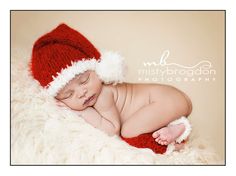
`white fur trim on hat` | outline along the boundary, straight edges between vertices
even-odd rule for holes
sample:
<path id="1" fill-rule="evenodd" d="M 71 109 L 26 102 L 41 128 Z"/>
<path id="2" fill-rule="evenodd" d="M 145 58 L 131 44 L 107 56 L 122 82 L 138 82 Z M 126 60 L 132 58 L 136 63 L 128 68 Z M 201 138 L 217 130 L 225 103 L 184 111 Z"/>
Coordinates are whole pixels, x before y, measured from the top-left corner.
<path id="1" fill-rule="evenodd" d="M 97 73 L 101 80 L 105 82 L 106 83 L 119 83 L 123 81 L 124 79 L 124 70 L 125 66 L 124 62 L 124 58 L 119 55 L 119 54 L 111 52 L 106 52 L 102 53 L 100 61 L 98 61 L 94 58 L 90 59 L 83 59 L 82 61 L 74 62 L 71 63 L 71 66 L 67 66 L 66 68 L 61 70 L 59 74 L 58 72 L 56 77 L 53 76 L 53 81 L 49 83 L 49 84 L 46 89 L 48 93 L 52 96 L 56 96 L 59 91 L 77 75 L 84 72 L 88 70 L 93 70 Z"/>
<path id="2" fill-rule="evenodd" d="M 75 76 L 88 70 L 95 70 L 97 62 L 95 59 L 91 59 L 89 60 L 85 60 L 71 63 L 71 66 L 66 66 L 68 67 L 64 69 L 63 68 L 59 74 L 58 72 L 56 77 L 53 76 L 53 81 L 49 83 L 48 88 L 47 86 L 47 91 L 50 95 L 55 96 L 56 96 L 60 89 L 61 89 L 75 77 Z"/>
<path id="3" fill-rule="evenodd" d="M 106 83 L 120 83 L 124 81 L 125 74 L 126 68 L 125 62 L 123 57 L 117 53 L 109 51 L 108 52 L 104 52 L 101 57 L 101 61 L 98 64 L 96 70 L 96 72 L 102 80 Z"/>

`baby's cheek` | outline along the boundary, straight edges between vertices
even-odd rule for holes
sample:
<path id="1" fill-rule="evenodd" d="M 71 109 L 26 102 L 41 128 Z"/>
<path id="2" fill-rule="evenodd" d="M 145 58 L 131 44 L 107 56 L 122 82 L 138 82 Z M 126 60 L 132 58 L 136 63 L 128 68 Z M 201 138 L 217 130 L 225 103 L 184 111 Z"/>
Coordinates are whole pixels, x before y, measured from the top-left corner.
<path id="1" fill-rule="evenodd" d="M 83 110 L 89 106 L 84 106 L 80 103 L 76 104 L 73 104 L 71 107 L 71 109 L 79 111 Z"/>

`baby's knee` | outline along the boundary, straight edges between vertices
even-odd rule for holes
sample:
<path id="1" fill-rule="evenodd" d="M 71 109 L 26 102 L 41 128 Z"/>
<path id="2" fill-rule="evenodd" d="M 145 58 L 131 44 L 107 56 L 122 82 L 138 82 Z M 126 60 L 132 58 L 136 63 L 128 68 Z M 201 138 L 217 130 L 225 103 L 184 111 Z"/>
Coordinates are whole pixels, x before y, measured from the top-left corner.
<path id="1" fill-rule="evenodd" d="M 129 136 L 129 131 L 126 127 L 125 125 L 122 125 L 121 129 L 121 133 L 120 131 L 122 137 L 128 138 Z"/>
<path id="2" fill-rule="evenodd" d="M 137 136 L 139 134 L 135 134 L 135 130 L 131 130 L 133 129 L 131 128 L 125 123 L 124 123 L 121 128 L 121 131 L 120 132 L 122 137 L 127 138 L 129 138 Z"/>
<path id="3" fill-rule="evenodd" d="M 185 94 L 186 106 L 186 116 L 190 115 L 192 111 L 192 103 L 189 97 Z"/>
<path id="4" fill-rule="evenodd" d="M 178 103 L 177 108 L 178 106 L 177 110 L 178 108 L 177 112 L 179 113 L 179 115 L 187 117 L 187 116 L 191 114 L 192 110 L 192 103 L 190 99 L 184 92 L 180 91 L 179 90 L 180 95 L 179 93 L 180 96 L 178 96 L 178 101 L 177 101 Z"/>

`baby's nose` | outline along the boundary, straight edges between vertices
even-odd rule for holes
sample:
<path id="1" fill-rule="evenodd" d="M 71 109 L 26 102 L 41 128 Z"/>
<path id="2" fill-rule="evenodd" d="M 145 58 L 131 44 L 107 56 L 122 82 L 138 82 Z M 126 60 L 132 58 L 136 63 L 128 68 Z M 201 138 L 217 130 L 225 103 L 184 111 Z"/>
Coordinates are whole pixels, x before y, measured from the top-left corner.
<path id="1" fill-rule="evenodd" d="M 78 94 L 78 95 L 79 98 L 83 98 L 86 94 L 87 93 L 87 89 L 82 89 Z"/>

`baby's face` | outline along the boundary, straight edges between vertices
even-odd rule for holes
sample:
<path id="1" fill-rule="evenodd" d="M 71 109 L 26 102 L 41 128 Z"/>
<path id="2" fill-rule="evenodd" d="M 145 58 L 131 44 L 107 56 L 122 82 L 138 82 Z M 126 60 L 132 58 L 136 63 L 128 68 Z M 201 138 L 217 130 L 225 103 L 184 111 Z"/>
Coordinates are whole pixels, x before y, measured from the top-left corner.
<path id="1" fill-rule="evenodd" d="M 81 74 L 80 74 L 73 79 L 62 89 L 59 92 L 55 98 L 60 101 L 62 102 L 69 107 L 74 110 L 79 110 L 77 111 L 83 110 L 90 106 L 93 106 L 97 100 L 98 97 L 102 89 L 102 82 L 94 71 L 87 71 Z"/>

